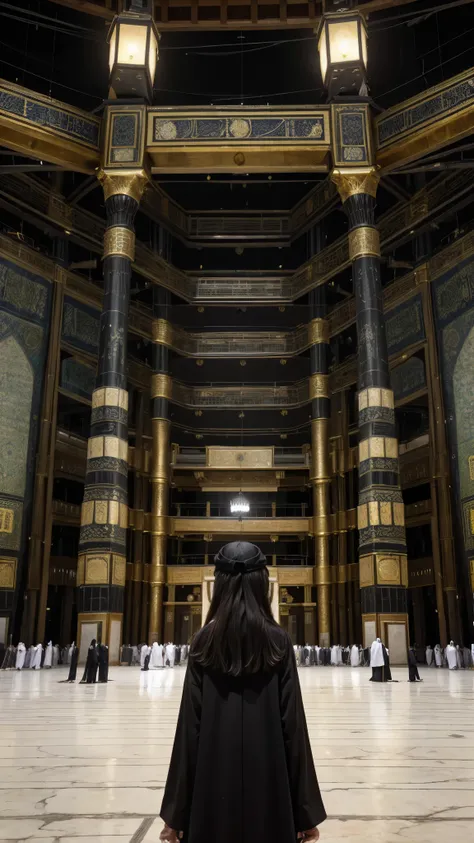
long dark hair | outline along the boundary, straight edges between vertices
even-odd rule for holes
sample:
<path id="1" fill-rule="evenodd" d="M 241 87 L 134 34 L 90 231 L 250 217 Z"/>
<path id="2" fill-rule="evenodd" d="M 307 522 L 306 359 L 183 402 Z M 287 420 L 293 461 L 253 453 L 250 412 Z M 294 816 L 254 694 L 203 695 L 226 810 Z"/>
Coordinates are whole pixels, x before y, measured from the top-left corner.
<path id="1" fill-rule="evenodd" d="M 286 647 L 285 634 L 273 618 L 269 597 L 269 577 L 267 567 L 262 567 L 245 571 L 245 563 L 240 563 L 236 571 L 223 571 L 216 568 L 214 590 L 205 626 L 195 637 L 191 650 L 191 657 L 205 668 L 232 676 L 237 676 L 272 670 L 283 658 Z M 239 542 L 233 545 L 245 545 L 258 551 L 252 544 Z M 220 553 L 233 546 L 228 544 Z"/>

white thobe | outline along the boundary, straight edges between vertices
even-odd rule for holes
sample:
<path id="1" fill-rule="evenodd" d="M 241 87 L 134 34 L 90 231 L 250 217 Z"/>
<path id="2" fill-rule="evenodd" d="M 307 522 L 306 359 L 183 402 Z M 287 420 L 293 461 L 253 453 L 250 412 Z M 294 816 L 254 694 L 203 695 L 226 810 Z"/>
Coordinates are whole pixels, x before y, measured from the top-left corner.
<path id="1" fill-rule="evenodd" d="M 145 644 L 143 644 L 140 651 L 140 667 L 143 669 L 145 665 L 145 661 L 146 657 L 150 651 L 150 648 Z"/>
<path id="2" fill-rule="evenodd" d="M 383 650 L 381 641 L 378 639 L 371 644 L 370 658 L 370 667 L 383 667 L 385 663 L 384 660 Z"/>
<path id="3" fill-rule="evenodd" d="M 19 670 L 23 668 L 25 660 L 26 654 L 26 648 L 24 642 L 19 642 L 17 649 L 16 656 L 15 668 Z"/>
<path id="4" fill-rule="evenodd" d="M 75 642 L 73 642 L 70 647 L 68 651 L 68 662 L 66 663 L 70 664 L 71 662 L 72 656 L 75 646 Z"/>
<path id="5" fill-rule="evenodd" d="M 460 669 L 463 667 L 462 654 L 459 645 L 457 645 L 456 650 L 457 667 Z"/>
<path id="6" fill-rule="evenodd" d="M 152 646 L 151 651 L 149 666 L 151 668 L 161 668 L 164 666 L 163 657 L 163 647 L 156 642 L 154 642 Z"/>
<path id="7" fill-rule="evenodd" d="M 51 668 L 52 664 L 53 648 L 51 640 L 46 647 L 44 662 L 43 665 L 44 669 L 48 667 Z"/>
<path id="8" fill-rule="evenodd" d="M 457 658 L 457 653 L 455 645 L 448 645 L 446 648 L 445 653 L 448 664 L 449 670 L 457 669 L 458 665 Z"/>
<path id="9" fill-rule="evenodd" d="M 426 650 L 426 662 L 428 666 L 431 666 L 433 661 L 433 651 L 431 647 L 427 647 Z"/>
<path id="10" fill-rule="evenodd" d="M 337 657 L 338 659 L 338 649 L 335 645 L 331 647 L 331 654 L 330 661 L 331 665 L 335 665 L 334 666 L 338 664 Z"/>
<path id="11" fill-rule="evenodd" d="M 171 644 L 166 645 L 165 651 L 166 657 L 166 661 L 168 661 L 170 666 L 170 667 L 174 667 L 175 657 L 175 648 L 174 644 L 169 643 Z"/>
<path id="12" fill-rule="evenodd" d="M 436 667 L 442 667 L 443 665 L 443 653 L 441 648 L 440 645 L 436 645 L 434 651 L 434 652 Z"/>
<path id="13" fill-rule="evenodd" d="M 320 649 L 321 649 L 317 644 L 314 649 L 315 649 L 315 665 L 319 665 L 320 663 Z"/>
<path id="14" fill-rule="evenodd" d="M 360 664 L 360 658 L 359 649 L 357 645 L 353 645 L 351 649 L 351 655 L 350 659 L 351 667 L 358 667 Z"/>
<path id="15" fill-rule="evenodd" d="M 37 670 L 41 668 L 41 661 L 43 649 L 42 644 L 38 644 L 34 649 L 31 662 L 31 668 Z"/>
<path id="16" fill-rule="evenodd" d="M 186 660 L 187 653 L 186 652 L 186 646 L 184 645 L 182 645 L 180 649 L 180 662 L 183 664 Z"/>
<path id="17" fill-rule="evenodd" d="M 53 666 L 57 666 L 59 663 L 60 650 L 58 645 L 53 646 L 53 655 L 52 662 Z"/>

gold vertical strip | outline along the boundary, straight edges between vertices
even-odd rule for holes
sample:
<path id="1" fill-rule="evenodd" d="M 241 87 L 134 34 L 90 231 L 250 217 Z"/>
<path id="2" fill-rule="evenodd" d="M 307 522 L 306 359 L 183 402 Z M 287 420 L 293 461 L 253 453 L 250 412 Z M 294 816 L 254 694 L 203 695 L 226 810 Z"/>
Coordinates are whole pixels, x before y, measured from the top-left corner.
<path id="1" fill-rule="evenodd" d="M 152 555 L 150 589 L 149 640 L 150 644 L 161 639 L 163 628 L 163 594 L 166 577 L 166 551 L 168 524 L 169 467 L 170 459 L 170 420 L 161 419 L 152 419 L 152 469 L 151 473 L 152 491 L 152 528 L 151 532 L 152 546 Z"/>
<path id="2" fill-rule="evenodd" d="M 328 418 L 312 419 L 311 429 L 312 433 L 312 447 L 311 478 L 313 485 L 313 513 L 315 540 L 315 580 L 317 587 L 318 628 L 319 644 L 324 647 L 329 646 L 330 640 L 330 582 L 329 559 L 329 537 L 330 533 L 329 520 L 329 455 Z"/>

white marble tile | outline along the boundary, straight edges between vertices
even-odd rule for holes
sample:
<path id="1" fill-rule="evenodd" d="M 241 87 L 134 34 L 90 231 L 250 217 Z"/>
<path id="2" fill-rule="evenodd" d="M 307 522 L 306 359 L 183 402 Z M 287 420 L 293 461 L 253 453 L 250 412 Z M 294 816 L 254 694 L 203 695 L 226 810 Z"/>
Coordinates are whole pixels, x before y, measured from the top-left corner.
<path id="1" fill-rule="evenodd" d="M 123 843 L 143 831 L 143 843 L 158 843 L 162 824 L 158 817 L 179 705 L 184 670 L 142 673 L 136 668 L 112 668 L 108 686 L 88 686 L 57 684 L 67 672 L 63 669 L 33 673 L 0 673 L 0 840 L 36 840 L 48 843 L 90 842 Z M 423 685 L 410 686 L 404 669 L 394 669 L 395 684 L 377 685 L 369 683 L 369 670 L 314 668 L 299 671 L 317 770 L 329 818 L 321 829 L 321 843 L 401 843 L 432 843 L 448 837 L 449 843 L 465 843 L 474 837 L 474 671 L 457 672 L 422 670 Z"/>

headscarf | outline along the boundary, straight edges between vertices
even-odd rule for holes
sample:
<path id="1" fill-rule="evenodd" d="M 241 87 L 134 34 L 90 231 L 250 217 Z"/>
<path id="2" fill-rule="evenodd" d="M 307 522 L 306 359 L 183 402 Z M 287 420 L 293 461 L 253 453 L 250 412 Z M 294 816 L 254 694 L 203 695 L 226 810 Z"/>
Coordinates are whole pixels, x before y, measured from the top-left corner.
<path id="1" fill-rule="evenodd" d="M 224 573 L 237 574 L 244 574 L 265 568 L 267 564 L 265 556 L 257 546 L 249 542 L 243 541 L 237 541 L 229 543 L 221 548 L 214 559 L 216 570 Z"/>

